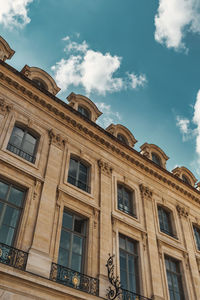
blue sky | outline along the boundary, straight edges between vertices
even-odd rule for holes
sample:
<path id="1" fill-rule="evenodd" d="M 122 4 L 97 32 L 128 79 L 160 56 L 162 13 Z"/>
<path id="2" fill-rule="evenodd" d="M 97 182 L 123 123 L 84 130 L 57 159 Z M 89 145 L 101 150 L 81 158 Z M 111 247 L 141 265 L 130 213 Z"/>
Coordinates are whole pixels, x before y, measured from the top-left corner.
<path id="1" fill-rule="evenodd" d="M 0 0 L 0 30 L 1 34 L 16 52 L 12 59 L 7 62 L 20 71 L 25 64 L 39 67 L 51 74 L 61 89 L 58 95 L 63 101 L 72 91 L 88 96 L 103 111 L 103 115 L 99 120 L 101 126 L 105 128 L 111 123 L 121 123 L 129 129 L 138 141 L 134 148 L 139 151 L 142 144 L 146 142 L 158 145 L 170 158 L 167 163 L 167 169 L 171 170 L 177 166 L 184 166 L 191 170 L 198 179 L 200 179 L 200 60 L 200 0 L 68 0 Z"/>

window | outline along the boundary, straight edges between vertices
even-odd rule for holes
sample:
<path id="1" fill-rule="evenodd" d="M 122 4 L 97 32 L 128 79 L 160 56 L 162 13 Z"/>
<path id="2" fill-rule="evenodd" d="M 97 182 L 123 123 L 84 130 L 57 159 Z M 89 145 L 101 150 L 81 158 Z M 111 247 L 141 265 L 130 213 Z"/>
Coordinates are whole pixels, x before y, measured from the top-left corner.
<path id="1" fill-rule="evenodd" d="M 167 277 L 170 300 L 183 300 L 185 299 L 183 291 L 181 275 L 180 270 L 180 265 L 179 261 L 175 260 L 175 259 L 168 256 L 165 256 L 165 262 Z"/>
<path id="2" fill-rule="evenodd" d="M 200 228 L 196 226 L 193 226 L 195 236 L 197 248 L 200 252 Z"/>
<path id="3" fill-rule="evenodd" d="M 76 158 L 71 158 L 70 160 L 68 176 L 68 182 L 87 192 L 90 192 L 90 189 L 88 185 L 89 177 L 89 167 L 84 163 L 78 159 Z"/>
<path id="4" fill-rule="evenodd" d="M 161 231 L 171 236 L 175 237 L 173 233 L 172 227 L 171 216 L 171 212 L 161 206 L 158 206 L 158 212 L 160 228 Z"/>
<path id="5" fill-rule="evenodd" d="M 15 238 L 18 225 L 22 209 L 25 192 L 11 184 L 9 184 L 3 181 L 0 181 L 0 243 L 3 243 L 9 245 L 9 246 L 13 244 Z"/>
<path id="6" fill-rule="evenodd" d="M 16 125 L 13 129 L 7 148 L 10 151 L 19 156 L 32 163 L 35 163 L 35 157 L 37 144 L 38 138 L 31 133 L 29 131 L 27 128 L 22 128 Z"/>
<path id="7" fill-rule="evenodd" d="M 191 185 L 190 181 L 187 176 L 183 174 L 182 176 L 182 180 L 186 183 Z"/>
<path id="8" fill-rule="evenodd" d="M 82 272 L 83 268 L 83 263 L 85 243 L 86 225 L 86 221 L 82 218 L 69 212 L 64 212 L 63 217 L 61 236 L 60 243 L 58 260 L 58 264 L 79 272 Z"/>
<path id="9" fill-rule="evenodd" d="M 133 192 L 129 190 L 125 187 L 123 185 L 119 185 L 119 183 L 117 189 L 119 190 L 117 191 L 118 195 L 118 209 L 124 212 L 133 216 L 135 216 L 133 205 L 133 198 L 134 192 Z"/>
<path id="10" fill-rule="evenodd" d="M 47 90 L 48 90 L 48 88 L 46 84 L 43 80 L 35 78 L 32 80 L 35 84 L 36 82 L 36 85 L 40 88 Z"/>
<path id="11" fill-rule="evenodd" d="M 157 165 L 162 166 L 160 157 L 155 153 L 152 153 L 152 161 L 157 164 Z"/>
<path id="12" fill-rule="evenodd" d="M 121 235 L 119 237 L 119 244 L 120 264 L 120 279 L 122 286 L 122 288 L 135 293 L 139 293 L 139 280 L 138 259 L 138 243 L 135 241 L 125 236 Z"/>
<path id="13" fill-rule="evenodd" d="M 127 145 L 128 145 L 127 139 L 126 139 L 124 135 L 121 134 L 117 134 L 117 138 L 123 143 Z"/>
<path id="14" fill-rule="evenodd" d="M 78 110 L 81 114 L 89 119 L 91 118 L 91 115 L 89 110 L 82 106 L 78 106 Z"/>

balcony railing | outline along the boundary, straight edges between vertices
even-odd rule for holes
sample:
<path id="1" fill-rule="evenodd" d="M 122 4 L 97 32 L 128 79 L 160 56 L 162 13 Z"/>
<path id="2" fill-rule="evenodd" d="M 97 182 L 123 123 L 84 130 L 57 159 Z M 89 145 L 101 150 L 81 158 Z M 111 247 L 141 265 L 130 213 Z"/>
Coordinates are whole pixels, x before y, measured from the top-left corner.
<path id="1" fill-rule="evenodd" d="M 0 263 L 6 264 L 13 267 L 17 268 L 21 270 L 25 270 L 28 256 L 28 253 L 27 253 L 23 251 L 1 243 L 0 244 Z"/>
<path id="2" fill-rule="evenodd" d="M 95 278 L 91 277 L 75 271 L 63 266 L 53 263 L 52 264 L 50 276 L 50 280 L 54 281 L 61 284 L 74 288 L 93 295 L 98 296 L 99 292 L 99 280 Z"/>
<path id="3" fill-rule="evenodd" d="M 124 289 L 122 289 L 122 300 L 151 300 L 151 299 L 138 294 Z"/>
<path id="4" fill-rule="evenodd" d="M 32 163 L 35 163 L 35 156 L 31 155 L 28 153 L 22 150 L 14 145 L 13 145 L 9 143 L 8 142 L 7 148 L 8 150 L 17 155 Z"/>

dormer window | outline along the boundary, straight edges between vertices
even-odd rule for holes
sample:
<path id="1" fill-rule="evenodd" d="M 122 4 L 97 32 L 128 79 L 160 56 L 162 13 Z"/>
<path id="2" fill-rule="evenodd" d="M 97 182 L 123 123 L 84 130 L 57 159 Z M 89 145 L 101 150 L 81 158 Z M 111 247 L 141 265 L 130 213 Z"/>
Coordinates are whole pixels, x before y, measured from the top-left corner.
<path id="1" fill-rule="evenodd" d="M 155 153 L 152 153 L 152 161 L 157 164 L 157 165 L 162 166 L 160 157 Z"/>
<path id="2" fill-rule="evenodd" d="M 36 85 L 40 88 L 48 90 L 48 88 L 46 84 L 40 79 L 35 78 L 32 80 L 35 84 L 36 82 Z"/>
<path id="3" fill-rule="evenodd" d="M 79 105 L 78 107 L 78 111 L 84 116 L 89 119 L 91 119 L 91 114 L 89 110 L 84 107 Z"/>
<path id="4" fill-rule="evenodd" d="M 183 173 L 182 178 L 182 180 L 186 183 L 191 185 L 191 183 L 187 176 L 186 177 Z"/>
<path id="5" fill-rule="evenodd" d="M 128 145 L 127 139 L 126 139 L 124 135 L 121 134 L 117 134 L 117 138 L 123 143 L 127 145 Z"/>

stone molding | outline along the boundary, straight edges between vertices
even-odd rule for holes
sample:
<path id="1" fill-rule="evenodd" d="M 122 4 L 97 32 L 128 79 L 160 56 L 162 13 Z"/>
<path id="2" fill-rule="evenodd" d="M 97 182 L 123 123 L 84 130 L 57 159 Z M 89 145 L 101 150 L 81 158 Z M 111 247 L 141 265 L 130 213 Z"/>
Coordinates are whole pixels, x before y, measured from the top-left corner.
<path id="1" fill-rule="evenodd" d="M 0 113 L 4 115 L 5 115 L 11 111 L 13 107 L 13 105 L 11 104 L 7 104 L 5 100 L 2 98 L 0 98 Z"/>
<path id="2" fill-rule="evenodd" d="M 111 176 L 112 174 L 113 169 L 110 164 L 100 159 L 99 161 L 98 159 L 98 164 L 100 171 L 106 175 Z"/>
<path id="3" fill-rule="evenodd" d="M 149 166 L 144 165 L 146 162 L 142 162 L 128 154 L 110 142 L 105 138 L 101 137 L 90 129 L 69 116 L 64 110 L 58 109 L 54 106 L 25 87 L 9 77 L 5 75 L 0 70 L 0 80 L 3 80 L 13 88 L 13 87 L 20 93 L 30 99 L 29 101 L 34 102 L 38 106 L 40 105 L 44 109 L 53 113 L 53 114 L 61 119 L 69 125 L 74 127 L 79 132 L 91 138 L 111 151 L 116 155 L 116 154 L 120 156 L 124 159 L 153 177 L 179 192 L 183 194 L 187 197 L 200 204 L 200 193 L 191 186 L 185 189 L 180 186 L 180 182 L 177 182 L 178 178 L 170 173 L 165 175 L 169 175 L 173 176 L 173 179 L 167 179 L 167 176 L 159 174 L 159 168 L 157 172 Z M 138 153 L 138 156 L 141 156 L 140 159 L 143 160 L 142 155 Z M 163 173 L 168 171 L 162 170 L 162 174 Z M 185 183 L 181 182 L 181 186 Z M 134 149 L 131 150 L 134 151 Z M 187 190 L 190 189 L 190 191 Z"/>
<path id="4" fill-rule="evenodd" d="M 188 208 L 178 205 L 177 204 L 176 208 L 180 218 L 182 216 L 186 218 L 187 218 L 189 214 L 189 212 Z"/>
<path id="5" fill-rule="evenodd" d="M 141 183 L 139 187 L 140 189 L 141 195 L 143 199 L 147 199 L 152 200 L 153 193 L 151 189 L 150 188 L 145 186 L 142 184 Z"/>
<path id="6" fill-rule="evenodd" d="M 49 131 L 50 144 L 52 144 L 59 148 L 63 150 L 65 146 L 66 142 L 66 138 L 65 140 L 59 133 L 54 133 L 56 132 L 52 129 L 50 130 Z"/>

